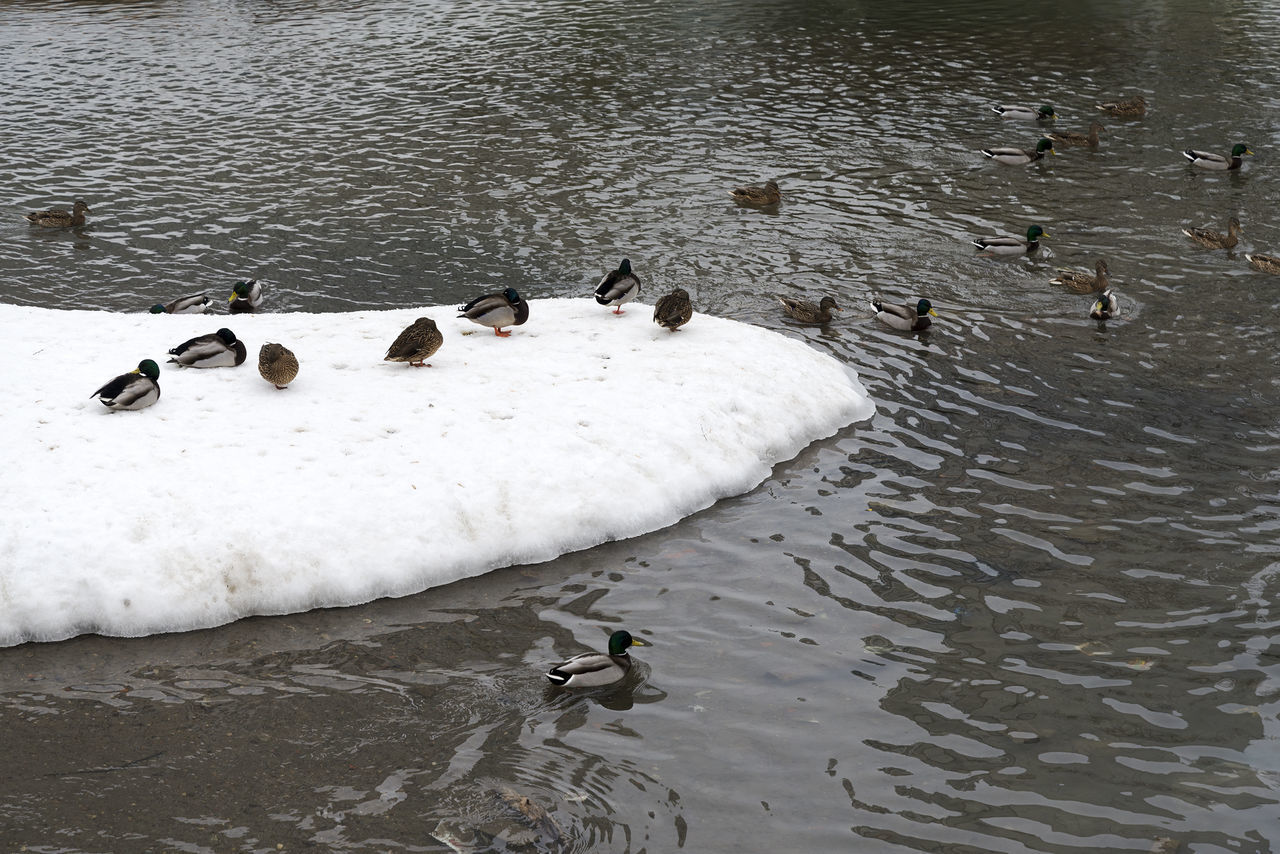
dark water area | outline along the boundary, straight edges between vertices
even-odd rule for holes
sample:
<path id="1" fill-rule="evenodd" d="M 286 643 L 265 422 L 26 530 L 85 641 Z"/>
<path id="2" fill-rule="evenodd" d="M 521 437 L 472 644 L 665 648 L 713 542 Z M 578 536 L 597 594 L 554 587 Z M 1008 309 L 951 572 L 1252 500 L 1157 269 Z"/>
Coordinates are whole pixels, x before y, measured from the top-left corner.
<path id="1" fill-rule="evenodd" d="M 142 639 L 85 638 L 0 649 L 0 849 L 43 851 L 448 851 L 432 834 L 442 820 L 470 835 L 470 851 L 1267 852 L 1280 847 L 1280 663 L 1275 646 L 1280 464 L 1275 341 L 1280 278 L 1252 270 L 1244 253 L 1279 254 L 1280 12 L 1271 3 L 666 3 L 166 2 L 0 2 L 0 65 L 7 133 L 0 135 L 0 301 L 129 312 L 199 289 L 224 297 L 238 277 L 261 278 L 273 312 L 456 303 L 490 283 L 513 283 L 531 298 L 583 296 L 620 257 L 629 256 L 651 294 L 686 286 L 698 309 L 797 336 L 856 369 L 878 406 L 874 417 L 810 447 L 759 486 L 662 531 L 396 599 Z M 1099 101 L 1140 94 L 1150 105 L 1143 119 L 1103 118 L 1102 142 L 1019 168 L 984 161 L 981 147 L 1034 144 L 1043 127 L 995 116 L 991 104 L 1054 105 L 1057 129 L 1086 131 Z M 549 692 L 538 673 L 549 663 L 603 643 L 617 626 L 648 639 L 637 677 L 618 691 L 581 696 Z M 1103 326 L 1087 317 L 1091 299 L 1048 283 L 1059 267 L 1087 270 L 1105 257 L 1123 314 Z M 931 299 L 940 317 L 915 336 L 875 325 L 870 294 Z M 977 258 L 972 237 L 1023 233 L 1036 222 L 1050 234 L 1036 257 Z M 845 310 L 828 326 L 799 326 L 781 315 L 773 296 L 830 294 Z M 38 231 L 21 214 L 84 197 L 94 211 L 82 230 Z M 1255 151 L 1238 173 L 1194 171 L 1178 153 L 1188 146 L 1225 153 L 1238 141 Z M 1201 250 L 1180 232 L 1233 217 L 1245 228 L 1234 251 Z M 493 794 L 508 787 L 549 809 L 558 831 L 535 833 Z M 726 190 L 772 177 L 783 187 L 776 209 L 736 208 Z"/>

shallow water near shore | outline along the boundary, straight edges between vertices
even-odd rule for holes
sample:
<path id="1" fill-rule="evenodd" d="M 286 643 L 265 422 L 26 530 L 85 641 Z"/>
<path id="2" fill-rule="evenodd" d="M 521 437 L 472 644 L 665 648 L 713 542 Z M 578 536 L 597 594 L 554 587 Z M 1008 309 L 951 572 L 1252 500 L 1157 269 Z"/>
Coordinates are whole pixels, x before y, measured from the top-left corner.
<path id="1" fill-rule="evenodd" d="M 683 285 L 701 310 L 796 336 L 854 368 L 877 402 L 876 415 L 806 449 L 756 488 L 656 533 L 394 599 L 140 639 L 90 637 L 0 649 L 0 727 L 8 772 L 0 786 L 0 848 L 54 851 L 447 851 L 431 834 L 442 820 L 477 829 L 483 850 L 1126 851 L 1267 852 L 1280 845 L 1280 754 L 1272 602 L 1277 590 L 1277 278 L 1251 270 L 1244 252 L 1280 253 L 1276 179 L 1279 15 L 1267 4 L 1062 4 L 1011 11 L 1005 4 L 430 4 L 399 1 L 0 3 L 0 59 L 12 132 L 0 139 L 8 212 L 0 221 L 0 300 L 21 304 L 131 311 L 199 289 L 224 298 L 237 278 L 260 277 L 272 311 L 326 311 L 449 303 L 505 282 L 536 298 L 585 295 L 625 255 L 655 295 Z M 981 147 L 1034 144 L 1041 128 L 995 117 L 991 103 L 1054 104 L 1059 128 L 1086 131 L 1097 101 L 1137 93 L 1151 105 L 1143 120 L 1108 119 L 1099 149 L 1073 148 L 1023 169 L 983 162 Z M 635 678 L 619 690 L 576 695 L 549 691 L 538 672 L 572 653 L 601 648 L 614 627 L 645 637 Z M 1124 313 L 1102 327 L 1086 317 L 1090 299 L 1048 285 L 1058 266 L 1088 270 L 1106 257 Z M 940 316 L 929 332 L 910 336 L 876 327 L 865 305 L 872 291 L 903 301 L 928 295 Z M 505 786 L 543 805 L 560 828 L 555 838 L 502 837 L 522 823 L 492 797 Z M 975 258 L 970 238 L 1022 232 L 1035 221 L 1050 234 L 1039 257 Z M 828 326 L 798 326 L 779 313 L 774 295 L 835 295 L 844 311 Z M 36 231 L 20 215 L 82 196 L 94 210 L 83 230 Z M 1240 140 L 1256 152 L 1239 173 L 1192 172 L 1179 149 L 1226 151 Z M 1246 230 L 1234 252 L 1202 251 L 1179 233 L 1190 224 L 1224 228 L 1234 214 Z M 785 195 L 774 210 L 735 207 L 726 190 L 774 177 Z M 62 342 L 70 359 L 92 358 L 92 342 Z M 242 508 L 217 505 L 209 515 L 223 524 Z"/>

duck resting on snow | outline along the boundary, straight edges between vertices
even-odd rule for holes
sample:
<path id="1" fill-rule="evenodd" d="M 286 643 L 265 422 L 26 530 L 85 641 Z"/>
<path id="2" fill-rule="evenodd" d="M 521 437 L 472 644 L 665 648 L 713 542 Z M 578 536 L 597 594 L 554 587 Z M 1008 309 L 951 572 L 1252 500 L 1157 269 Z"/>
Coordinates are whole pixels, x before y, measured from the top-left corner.
<path id="1" fill-rule="evenodd" d="M 295 355 L 289 349 L 278 343 L 264 343 L 260 349 L 258 365 L 260 375 L 268 382 L 272 384 L 278 389 L 283 390 L 295 379 L 299 370 L 299 364 Z"/>
<path id="2" fill-rule="evenodd" d="M 654 322 L 674 333 L 682 326 L 689 322 L 693 313 L 693 308 L 688 292 L 682 288 L 676 288 L 670 293 L 660 298 L 655 305 L 653 318 Z"/>
<path id="3" fill-rule="evenodd" d="M 514 288 L 508 287 L 501 292 L 483 295 L 458 308 L 459 317 L 464 317 L 479 325 L 492 327 L 496 336 L 505 337 L 511 335 L 510 331 L 502 331 L 503 327 L 521 325 L 527 321 L 529 314 L 528 303 L 522 299 Z"/>
<path id="4" fill-rule="evenodd" d="M 617 269 L 609 272 L 601 279 L 595 290 L 595 299 L 601 306 L 613 306 L 615 316 L 625 313 L 621 306 L 639 296 L 642 287 L 639 278 L 633 273 L 629 259 L 624 258 Z"/>
<path id="5" fill-rule="evenodd" d="M 238 366 L 245 361 L 247 354 L 244 343 L 236 338 L 235 334 L 227 328 L 221 328 L 217 332 L 189 339 L 169 351 L 170 361 L 186 367 L 207 368 Z"/>
<path id="6" fill-rule="evenodd" d="M 443 343 L 443 337 L 434 320 L 426 316 L 417 319 L 400 333 L 391 345 L 384 357 L 384 361 L 397 362 L 405 362 L 415 367 L 431 366 L 424 361 L 439 350 Z"/>
<path id="7" fill-rule="evenodd" d="M 176 299 L 166 303 L 153 305 L 150 309 L 150 313 L 154 314 L 165 313 L 173 314 L 206 313 L 212 309 L 213 303 L 205 294 L 193 294 Z"/>
<path id="8" fill-rule="evenodd" d="M 140 361 L 136 369 L 128 373 L 117 376 L 92 393 L 90 397 L 97 397 L 104 406 L 113 411 L 130 411 L 139 410 L 154 404 L 160 396 L 160 389 L 158 383 L 159 367 L 153 360 L 145 359 Z"/>

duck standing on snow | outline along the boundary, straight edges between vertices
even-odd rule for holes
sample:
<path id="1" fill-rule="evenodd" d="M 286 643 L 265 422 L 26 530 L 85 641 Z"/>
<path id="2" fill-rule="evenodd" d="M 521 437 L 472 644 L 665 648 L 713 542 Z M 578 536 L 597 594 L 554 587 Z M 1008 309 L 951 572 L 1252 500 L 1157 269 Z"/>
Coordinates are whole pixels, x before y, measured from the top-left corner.
<path id="1" fill-rule="evenodd" d="M 296 378 L 299 368 L 297 357 L 288 349 L 279 343 L 264 343 L 260 349 L 258 365 L 259 372 L 262 377 L 278 389 L 283 389 Z"/>
<path id="2" fill-rule="evenodd" d="M 229 313 L 250 313 L 257 310 L 263 302 L 262 289 L 256 279 L 237 281 L 229 298 Z"/>
<path id="3" fill-rule="evenodd" d="M 213 303 L 205 294 L 194 294 L 176 299 L 167 303 L 154 305 L 150 309 L 150 313 L 154 314 L 165 313 L 173 314 L 206 313 L 212 309 Z"/>
<path id="4" fill-rule="evenodd" d="M 1009 165 L 1024 165 L 1042 159 L 1046 153 L 1055 154 L 1052 140 L 1043 138 L 1038 141 L 1035 150 L 1026 150 L 1014 147 L 1001 147 L 982 149 L 981 152 L 984 156 L 997 162 Z"/>
<path id="5" fill-rule="evenodd" d="M 983 255 L 1020 255 L 1034 253 L 1039 247 L 1039 238 L 1048 236 L 1041 226 L 1033 225 L 1028 228 L 1025 239 L 1009 236 L 993 236 L 977 238 L 970 242 L 981 250 Z"/>
<path id="6" fill-rule="evenodd" d="M 1090 318 L 1105 321 L 1118 315 L 1118 301 L 1111 289 L 1106 289 L 1092 304 L 1090 311 Z"/>
<path id="7" fill-rule="evenodd" d="M 762 186 L 749 185 L 733 189 L 729 192 L 736 202 L 743 204 L 755 206 L 766 206 L 779 203 L 781 198 L 780 190 L 777 182 L 771 179 Z"/>
<path id="8" fill-rule="evenodd" d="M 69 212 L 64 209 L 56 208 L 27 213 L 26 218 L 30 223 L 44 227 L 54 228 L 73 227 L 82 227 L 85 223 L 85 214 L 91 212 L 83 198 L 74 201 L 73 210 Z"/>
<path id="9" fill-rule="evenodd" d="M 626 630 L 618 630 L 610 636 L 607 653 L 586 653 L 577 655 L 550 668 L 544 675 L 553 685 L 570 688 L 590 688 L 612 684 L 623 679 L 632 668 L 632 661 L 627 651 L 630 646 L 649 646 L 647 642 L 635 638 Z"/>
<path id="10" fill-rule="evenodd" d="M 999 105 L 990 107 L 995 112 L 1004 118 L 1023 120 L 1051 120 L 1057 118 L 1054 108 L 1049 105 L 1042 105 L 1037 108 L 1015 105 Z"/>
<path id="11" fill-rule="evenodd" d="M 887 303 L 874 296 L 871 304 L 877 312 L 875 318 L 894 329 L 902 331 L 922 331 L 929 328 L 932 322 L 930 318 L 937 316 L 928 299 L 920 299 L 915 306 Z"/>
<path id="12" fill-rule="evenodd" d="M 236 338 L 233 332 L 226 328 L 221 328 L 215 333 L 197 337 L 188 340 L 168 352 L 172 357 L 168 360 L 183 366 L 201 368 L 209 368 L 240 365 L 245 361 L 247 353 L 244 343 Z"/>
<path id="13" fill-rule="evenodd" d="M 1245 255 L 1251 266 L 1262 272 L 1280 275 L 1280 258 L 1272 256 L 1254 253 Z"/>
<path id="14" fill-rule="evenodd" d="M 417 319 L 397 336 L 384 357 L 384 361 L 397 362 L 405 362 L 415 367 L 431 366 L 424 361 L 439 350 L 443 343 L 443 337 L 434 320 L 426 316 Z"/>
<path id="15" fill-rule="evenodd" d="M 615 306 L 613 314 L 618 315 L 624 313 L 622 305 L 636 298 L 641 290 L 641 281 L 632 271 L 629 259 L 624 258 L 617 269 L 606 274 L 599 283 L 595 291 L 595 300 L 603 306 Z"/>
<path id="16" fill-rule="evenodd" d="M 1234 146 L 1229 157 L 1206 151 L 1191 149 L 1183 150 L 1182 155 L 1189 160 L 1192 165 L 1205 169 L 1223 171 L 1241 169 L 1243 155 L 1253 155 L 1252 151 L 1243 142 Z"/>
<path id="17" fill-rule="evenodd" d="M 1060 271 L 1058 276 L 1052 279 L 1050 283 L 1062 285 L 1075 292 L 1083 294 L 1106 291 L 1109 286 L 1108 267 L 1104 259 L 1098 259 L 1095 266 L 1095 274 L 1066 270 Z"/>
<path id="18" fill-rule="evenodd" d="M 112 411 L 139 410 L 154 404 L 160 396 L 160 389 L 158 383 L 159 367 L 153 360 L 143 359 L 135 370 L 116 377 L 90 395 L 97 398 Z"/>
<path id="19" fill-rule="evenodd" d="M 782 305 L 785 313 L 795 319 L 807 323 L 828 323 L 832 318 L 831 312 L 841 310 L 832 296 L 824 296 L 817 305 L 810 301 L 778 296 L 779 301 Z"/>
<path id="20" fill-rule="evenodd" d="M 460 317 L 464 317 L 480 325 L 492 327 L 496 336 L 507 337 L 512 333 L 502 331 L 503 327 L 521 325 L 527 321 L 529 314 L 528 303 L 522 299 L 514 288 L 509 287 L 500 293 L 488 294 L 481 296 L 458 308 Z"/>
<path id="21" fill-rule="evenodd" d="M 1143 96 L 1139 95 L 1129 99 L 1120 99 L 1096 105 L 1098 109 L 1110 115 L 1118 117 L 1136 117 L 1144 115 L 1146 110 L 1146 103 Z"/>
<path id="22" fill-rule="evenodd" d="M 1228 222 L 1228 232 L 1224 234 L 1207 228 L 1194 227 L 1181 229 L 1184 234 L 1202 246 L 1211 249 L 1233 249 L 1238 243 L 1238 234 L 1242 229 L 1238 218 L 1232 216 Z"/>
<path id="23" fill-rule="evenodd" d="M 670 293 L 660 298 L 655 305 L 653 318 L 654 322 L 672 332 L 676 331 L 682 326 L 689 322 L 693 313 L 693 308 L 688 292 L 681 288 L 677 288 Z"/>

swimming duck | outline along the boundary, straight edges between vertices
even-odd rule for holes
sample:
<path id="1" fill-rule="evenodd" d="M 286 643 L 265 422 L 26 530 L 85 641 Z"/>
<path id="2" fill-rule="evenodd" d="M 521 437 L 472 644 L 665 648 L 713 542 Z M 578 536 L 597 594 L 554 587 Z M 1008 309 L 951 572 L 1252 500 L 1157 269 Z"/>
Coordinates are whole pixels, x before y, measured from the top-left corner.
<path id="1" fill-rule="evenodd" d="M 263 301 L 262 290 L 257 280 L 252 280 L 237 281 L 229 298 L 229 313 L 250 313 L 259 308 Z"/>
<path id="2" fill-rule="evenodd" d="M 735 201 L 744 204 L 762 206 L 777 204 L 781 197 L 778 184 L 773 180 L 767 180 L 763 187 L 750 185 L 737 188 L 729 191 Z"/>
<path id="3" fill-rule="evenodd" d="M 398 335 L 384 357 L 384 361 L 397 362 L 406 362 L 415 367 L 431 366 L 424 361 L 439 350 L 443 342 L 443 337 L 434 320 L 427 317 L 420 317 Z"/>
<path id="4" fill-rule="evenodd" d="M 458 308 L 460 317 L 465 317 L 475 323 L 493 328 L 496 336 L 507 337 L 512 333 L 502 331 L 502 327 L 524 324 L 529 316 L 528 303 L 522 299 L 514 288 L 509 287 L 500 293 L 488 294 L 481 296 Z"/>
<path id="5" fill-rule="evenodd" d="M 1242 156 L 1254 154 L 1246 145 L 1238 142 L 1232 149 L 1229 157 L 1210 152 L 1192 149 L 1182 151 L 1183 156 L 1189 160 L 1192 165 L 1207 169 L 1222 171 L 1239 169 L 1242 164 Z"/>
<path id="6" fill-rule="evenodd" d="M 1033 225 L 1028 228 L 1025 240 L 1010 236 L 993 236 L 977 238 L 970 242 L 988 255 L 1018 255 L 1034 253 L 1039 247 L 1039 238 L 1049 236 L 1040 225 Z"/>
<path id="7" fill-rule="evenodd" d="M 1120 99 L 1096 105 L 1098 109 L 1110 115 L 1120 117 L 1131 117 L 1144 115 L 1147 107 L 1144 97 L 1140 95 L 1130 99 Z"/>
<path id="8" fill-rule="evenodd" d="M 263 379 L 274 385 L 278 389 L 283 389 L 296 378 L 299 368 L 297 357 L 288 349 L 279 343 L 264 343 L 260 349 L 258 364 L 259 372 Z"/>
<path id="9" fill-rule="evenodd" d="M 183 366 L 202 368 L 211 368 L 227 366 L 238 366 L 244 362 L 247 354 L 244 343 L 238 340 L 232 331 L 226 328 L 221 328 L 215 333 L 192 338 L 168 351 L 172 358 L 168 360 Z"/>
<path id="10" fill-rule="evenodd" d="M 1194 227 L 1181 229 L 1183 233 L 1204 247 L 1212 249 L 1232 249 L 1238 244 L 1238 234 L 1242 229 L 1238 219 L 1233 216 L 1228 220 L 1228 232 L 1224 234 L 1205 228 Z"/>
<path id="11" fill-rule="evenodd" d="M 873 297 L 872 304 L 876 311 L 876 319 L 895 329 L 903 331 L 921 331 L 930 327 L 932 322 L 930 318 L 937 316 L 928 299 L 920 299 L 915 306 L 886 303 L 877 297 Z"/>
<path id="12" fill-rule="evenodd" d="M 56 208 L 33 212 L 26 214 L 26 219 L 33 224 L 45 227 L 82 227 L 85 223 L 85 214 L 91 212 L 86 203 L 83 199 L 78 199 L 74 202 L 73 209 L 70 213 L 64 209 Z"/>
<path id="13" fill-rule="evenodd" d="M 1260 271 L 1280 275 L 1280 259 L 1279 257 L 1256 254 L 1246 254 L 1246 258 L 1253 267 Z"/>
<path id="14" fill-rule="evenodd" d="M 693 312 L 693 308 L 688 292 L 682 288 L 678 288 L 659 299 L 655 305 L 653 318 L 654 322 L 672 332 L 676 331 L 691 319 Z"/>
<path id="15" fill-rule="evenodd" d="M 1092 304 L 1090 311 L 1090 318 L 1105 321 L 1118 315 L 1118 302 L 1112 290 L 1107 288 Z"/>
<path id="16" fill-rule="evenodd" d="M 1100 122 L 1091 122 L 1089 133 L 1085 134 L 1071 131 L 1057 131 L 1047 134 L 1047 137 L 1056 143 L 1068 146 L 1087 146 L 1096 150 L 1099 144 L 1099 132 L 1106 129 Z"/>
<path id="17" fill-rule="evenodd" d="M 841 311 L 832 296 L 824 296 L 818 305 L 806 300 L 802 300 L 779 296 L 778 298 L 786 314 L 800 321 L 807 323 L 828 323 L 832 318 L 831 311 Z"/>
<path id="18" fill-rule="evenodd" d="M 159 367 L 153 360 L 145 359 L 139 362 L 137 369 L 114 378 L 90 395 L 97 398 L 112 411 L 139 410 L 154 404 L 160 396 L 160 389 L 158 383 Z"/>
<path id="19" fill-rule="evenodd" d="M 632 668 L 632 661 L 627 651 L 630 646 L 649 646 L 647 642 L 635 638 L 626 630 L 618 630 L 610 636 L 607 653 L 585 653 L 574 656 L 551 667 L 544 675 L 554 685 L 571 688 L 587 688 L 608 685 L 622 680 Z"/>
<path id="20" fill-rule="evenodd" d="M 205 294 L 194 294 L 176 299 L 167 303 L 154 305 L 150 309 L 150 313 L 156 314 L 163 313 L 175 314 L 198 313 L 206 313 L 212 309 L 213 303 Z"/>
<path id="21" fill-rule="evenodd" d="M 1060 270 L 1059 275 L 1051 280 L 1052 284 L 1062 285 L 1075 292 L 1083 294 L 1106 291 L 1109 286 L 1108 274 L 1109 270 L 1105 260 L 1098 259 L 1095 266 L 1095 274 L 1066 270 Z"/>
<path id="22" fill-rule="evenodd" d="M 634 299 L 641 292 L 641 281 L 632 271 L 629 259 L 624 258 L 617 269 L 606 274 L 600 281 L 595 291 L 595 299 L 602 306 L 615 306 L 613 314 L 618 315 L 624 313 L 622 305 Z"/>
<path id="23" fill-rule="evenodd" d="M 999 105 L 990 107 L 995 112 L 1004 118 L 1024 120 L 1042 120 L 1057 119 L 1056 113 L 1051 105 L 1042 105 L 1037 108 L 1015 105 Z"/>
<path id="24" fill-rule="evenodd" d="M 1000 147 L 980 150 L 983 155 L 997 162 L 1009 165 L 1024 165 L 1042 159 L 1046 153 L 1057 154 L 1053 149 L 1053 141 L 1047 138 L 1041 138 L 1034 150 L 1026 150 L 1014 147 Z"/>

